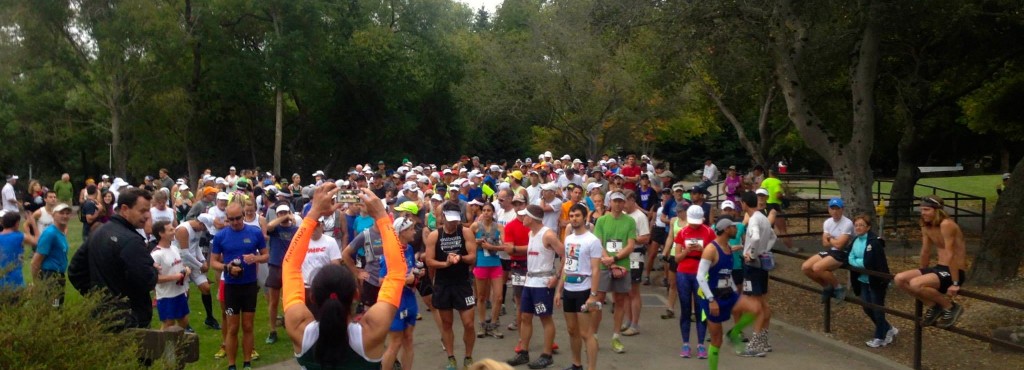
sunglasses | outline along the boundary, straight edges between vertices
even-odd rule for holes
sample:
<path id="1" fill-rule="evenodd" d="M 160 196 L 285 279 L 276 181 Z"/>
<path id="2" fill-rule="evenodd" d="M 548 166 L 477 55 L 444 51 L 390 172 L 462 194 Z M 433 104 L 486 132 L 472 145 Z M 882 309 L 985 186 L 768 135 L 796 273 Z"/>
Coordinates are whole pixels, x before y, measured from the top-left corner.
<path id="1" fill-rule="evenodd" d="M 225 219 L 229 222 L 232 222 L 242 220 L 243 218 L 243 216 L 238 216 L 234 217 L 228 217 Z"/>

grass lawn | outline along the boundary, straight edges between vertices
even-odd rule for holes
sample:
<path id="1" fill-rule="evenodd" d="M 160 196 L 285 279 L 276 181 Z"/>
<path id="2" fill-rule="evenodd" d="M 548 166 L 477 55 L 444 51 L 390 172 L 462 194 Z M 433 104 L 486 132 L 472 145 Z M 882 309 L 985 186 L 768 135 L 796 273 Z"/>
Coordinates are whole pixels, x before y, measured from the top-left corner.
<path id="1" fill-rule="evenodd" d="M 998 197 L 995 191 L 996 186 L 1001 180 L 1001 175 L 980 175 L 978 176 L 967 176 L 932 178 L 920 179 L 918 185 L 926 185 L 986 198 L 986 204 L 988 212 L 992 210 Z M 791 187 L 799 188 L 798 192 L 805 196 L 817 196 L 818 181 L 812 180 L 796 181 L 790 183 Z M 921 186 L 916 186 L 915 191 L 915 196 L 922 196 L 934 193 L 932 189 Z M 891 188 L 891 182 L 882 182 L 880 186 L 882 194 L 888 194 Z M 822 197 L 839 196 L 839 190 L 822 190 Z M 835 181 L 822 181 L 822 188 L 837 189 Z M 936 194 L 944 198 L 952 198 L 953 194 L 945 191 L 937 191 Z M 980 210 L 980 202 L 971 202 L 976 204 L 966 203 Z M 872 186 L 872 191 L 876 191 L 880 188 L 877 183 Z"/>
<path id="2" fill-rule="evenodd" d="M 190 322 L 200 338 L 200 361 L 187 365 L 188 369 L 227 369 L 227 359 L 214 359 L 213 355 L 218 351 L 221 341 L 220 331 L 207 328 L 203 323 L 206 317 L 198 288 L 193 286 L 189 293 Z M 292 349 L 290 341 L 282 327 L 277 328 L 279 339 L 277 343 L 270 345 L 263 343 L 269 332 L 268 314 L 266 297 L 260 293 L 258 300 L 254 326 L 255 348 L 262 358 L 252 363 L 255 366 L 274 364 L 292 358 Z M 70 249 L 69 261 L 82 242 L 81 233 L 82 224 L 78 221 L 77 216 L 73 216 L 69 226 L 68 236 Z M 214 301 L 213 308 L 217 320 L 224 324 L 219 315 L 220 307 L 216 299 L 216 286 L 212 268 L 208 273 L 211 282 Z M 69 283 L 66 287 L 66 304 L 75 304 L 80 301 L 82 297 Z M 23 268 L 26 284 L 32 280 L 30 267 L 31 255 L 31 248 L 26 248 Z M 160 324 L 155 308 L 151 328 L 159 328 Z M 237 363 L 240 369 L 242 364 L 241 345 L 239 345 L 239 354 Z"/>

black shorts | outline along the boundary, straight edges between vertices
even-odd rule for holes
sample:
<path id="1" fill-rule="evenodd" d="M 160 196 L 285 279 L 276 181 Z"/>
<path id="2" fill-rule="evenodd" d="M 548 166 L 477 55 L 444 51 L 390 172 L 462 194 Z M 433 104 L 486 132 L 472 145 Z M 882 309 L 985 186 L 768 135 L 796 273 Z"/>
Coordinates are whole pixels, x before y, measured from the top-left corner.
<path id="1" fill-rule="evenodd" d="M 267 264 L 269 268 L 267 277 L 265 281 L 264 286 L 268 288 L 280 289 L 283 287 L 282 280 L 282 267 Z"/>
<path id="2" fill-rule="evenodd" d="M 463 311 L 474 307 L 476 303 L 471 283 L 468 280 L 464 282 L 446 283 L 438 283 L 434 285 L 433 290 L 432 301 L 434 308 L 441 310 L 449 310 L 454 309 L 459 311 Z"/>
<path id="3" fill-rule="evenodd" d="M 844 251 L 830 248 L 828 251 L 824 251 L 818 252 L 818 256 L 822 258 L 828 257 L 830 256 L 837 261 L 841 263 L 842 267 L 846 265 L 848 260 L 848 253 Z"/>
<path id="4" fill-rule="evenodd" d="M 629 258 L 631 259 L 630 280 L 631 284 L 638 284 L 642 282 L 642 277 L 645 266 L 646 246 L 645 245 L 641 246 L 638 246 L 634 249 L 635 257 L 632 253 Z M 636 264 L 631 260 L 636 257 L 638 260 Z M 636 268 L 632 268 L 632 266 L 637 266 Z"/>
<path id="5" fill-rule="evenodd" d="M 942 265 L 937 265 L 933 267 L 919 269 L 922 275 L 931 274 L 935 274 L 938 276 L 940 284 L 938 291 L 943 294 L 946 294 L 949 287 L 953 285 L 952 277 L 948 266 Z M 965 271 L 961 269 L 959 272 L 959 286 L 964 284 L 966 277 Z"/>
<path id="6" fill-rule="evenodd" d="M 762 296 L 768 294 L 768 288 L 769 272 L 760 268 L 744 265 L 744 280 L 742 292 L 747 295 L 752 296 Z"/>
<path id="7" fill-rule="evenodd" d="M 668 230 L 664 227 L 659 227 L 655 226 L 651 232 L 651 241 L 660 245 L 664 244 L 668 236 Z"/>
<path id="8" fill-rule="evenodd" d="M 744 277 L 744 269 L 740 268 L 742 269 L 736 269 L 732 270 L 732 274 L 731 275 L 733 280 L 736 287 L 742 290 Z"/>
<path id="9" fill-rule="evenodd" d="M 374 286 L 368 282 L 364 281 L 362 285 L 362 289 L 360 293 L 360 301 L 364 306 L 368 308 L 374 305 L 377 301 L 378 295 L 380 290 L 380 286 Z"/>
<path id="10" fill-rule="evenodd" d="M 502 270 L 507 273 L 507 272 L 511 271 L 512 261 L 508 259 L 502 259 L 501 262 Z"/>
<path id="11" fill-rule="evenodd" d="M 428 274 L 424 274 L 424 276 L 420 277 L 418 282 L 417 290 L 420 296 L 423 297 L 431 296 L 433 293 L 433 284 Z"/>
<path id="12" fill-rule="evenodd" d="M 232 316 L 241 313 L 255 313 L 259 288 L 256 283 L 240 284 L 230 284 L 224 283 L 224 308 L 226 316 Z"/>
<path id="13" fill-rule="evenodd" d="M 776 218 L 782 217 L 783 215 L 782 205 L 781 204 L 773 203 L 766 203 L 766 208 L 769 212 L 769 214 L 771 210 L 775 210 L 776 212 Z"/>
<path id="14" fill-rule="evenodd" d="M 562 297 L 563 309 L 565 313 L 577 313 L 582 312 L 581 310 L 582 306 L 586 303 L 590 296 L 591 291 L 588 289 L 583 291 L 573 291 L 563 290 Z"/>

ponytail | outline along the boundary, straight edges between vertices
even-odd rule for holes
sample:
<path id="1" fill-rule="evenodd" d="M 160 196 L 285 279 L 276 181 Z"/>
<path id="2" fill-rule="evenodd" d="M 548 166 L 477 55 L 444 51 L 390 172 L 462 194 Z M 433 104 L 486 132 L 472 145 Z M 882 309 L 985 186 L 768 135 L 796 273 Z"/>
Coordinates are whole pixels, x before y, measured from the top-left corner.
<path id="1" fill-rule="evenodd" d="M 310 290 L 313 298 L 313 306 L 310 310 L 314 313 L 314 317 L 319 323 L 319 335 L 314 347 L 318 363 L 324 366 L 334 366 L 342 364 L 346 355 L 353 352 L 341 350 L 351 345 L 348 336 L 348 325 L 355 293 L 356 279 L 346 267 L 331 264 L 323 267 L 313 279 Z"/>

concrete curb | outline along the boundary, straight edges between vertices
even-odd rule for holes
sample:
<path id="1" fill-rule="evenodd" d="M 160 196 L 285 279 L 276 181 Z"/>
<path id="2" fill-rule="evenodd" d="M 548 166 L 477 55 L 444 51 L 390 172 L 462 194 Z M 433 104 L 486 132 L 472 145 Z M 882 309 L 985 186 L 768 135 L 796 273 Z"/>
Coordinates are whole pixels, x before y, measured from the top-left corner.
<path id="1" fill-rule="evenodd" d="M 883 356 L 830 337 L 823 333 L 815 332 L 795 326 L 773 318 L 770 324 L 795 335 L 799 335 L 809 340 L 817 343 L 839 352 L 845 352 L 876 365 L 880 369 L 907 370 L 912 370 L 912 368 Z"/>

